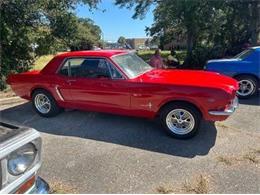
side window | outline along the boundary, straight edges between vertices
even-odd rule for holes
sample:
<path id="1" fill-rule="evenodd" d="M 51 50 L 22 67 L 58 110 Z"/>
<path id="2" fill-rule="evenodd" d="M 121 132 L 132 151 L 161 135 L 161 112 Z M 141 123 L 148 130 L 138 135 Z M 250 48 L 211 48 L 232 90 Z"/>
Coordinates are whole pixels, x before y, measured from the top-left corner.
<path id="1" fill-rule="evenodd" d="M 110 70 L 111 78 L 116 79 L 123 79 L 123 77 L 119 72 L 114 66 L 114 65 L 109 62 L 107 62 L 108 66 Z"/>
<path id="2" fill-rule="evenodd" d="M 63 66 L 60 71 L 60 75 L 61 74 L 66 76 L 75 75 L 77 71 L 79 71 L 81 64 L 83 63 L 85 59 L 83 58 L 71 58 L 73 59 L 68 59 Z"/>
<path id="3" fill-rule="evenodd" d="M 83 61 L 80 67 L 80 71 L 75 75 L 72 74 L 72 76 L 76 76 L 88 78 L 108 78 L 112 77 L 110 75 L 109 69 L 107 65 L 106 60 L 102 59 L 94 58 L 88 58 Z"/>
<path id="4" fill-rule="evenodd" d="M 101 58 L 71 58 L 66 61 L 63 66 L 60 70 L 60 74 L 67 76 L 77 77 L 92 78 L 107 78 L 120 79 L 124 78 L 122 76 L 114 66 L 114 65 L 105 59 Z"/>

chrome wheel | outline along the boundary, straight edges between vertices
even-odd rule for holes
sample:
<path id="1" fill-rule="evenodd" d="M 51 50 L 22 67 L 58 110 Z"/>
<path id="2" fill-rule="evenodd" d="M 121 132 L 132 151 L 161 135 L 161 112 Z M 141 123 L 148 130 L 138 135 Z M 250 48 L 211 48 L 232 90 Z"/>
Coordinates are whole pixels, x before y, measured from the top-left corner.
<path id="1" fill-rule="evenodd" d="M 168 114 L 166 118 L 166 123 L 169 130 L 176 134 L 180 135 L 184 135 L 190 133 L 193 129 L 195 125 L 195 120 L 193 116 L 189 111 L 182 109 L 175 109 L 168 113 Z"/>
<path id="2" fill-rule="evenodd" d="M 250 80 L 240 80 L 239 83 L 239 90 L 237 92 L 238 95 L 243 96 L 247 96 L 253 93 L 255 89 L 255 87 L 254 83 Z"/>
<path id="3" fill-rule="evenodd" d="M 40 93 L 41 94 L 37 94 L 34 99 L 34 103 L 36 108 L 40 113 L 45 114 L 49 112 L 51 108 L 51 103 L 48 97 L 44 94 Z"/>

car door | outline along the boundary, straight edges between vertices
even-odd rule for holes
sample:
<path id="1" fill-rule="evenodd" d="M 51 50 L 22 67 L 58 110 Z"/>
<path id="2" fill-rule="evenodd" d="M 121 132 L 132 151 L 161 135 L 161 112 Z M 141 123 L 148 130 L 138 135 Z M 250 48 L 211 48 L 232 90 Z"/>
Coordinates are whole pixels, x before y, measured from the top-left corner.
<path id="1" fill-rule="evenodd" d="M 64 103 L 68 104 L 67 107 L 73 107 L 73 100 L 72 98 L 70 88 L 71 90 L 71 83 L 74 79 L 70 77 L 70 71 L 69 67 L 70 65 L 75 67 L 80 65 L 83 60 L 84 59 L 72 59 L 65 61 L 65 62 L 59 70 L 57 74 L 55 75 L 54 85 L 55 91 L 61 101 L 62 100 Z"/>
<path id="2" fill-rule="evenodd" d="M 93 57 L 79 58 L 80 64 L 73 64 L 69 62 L 70 66 L 70 78 L 69 82 L 70 88 L 70 93 L 73 103 L 77 108 L 82 109 L 95 110 L 93 111 L 112 112 L 118 113 L 125 112 L 130 106 L 130 94 L 127 86 L 127 82 L 118 72 L 114 73 L 115 69 L 111 63 L 107 59 L 103 58 Z"/>

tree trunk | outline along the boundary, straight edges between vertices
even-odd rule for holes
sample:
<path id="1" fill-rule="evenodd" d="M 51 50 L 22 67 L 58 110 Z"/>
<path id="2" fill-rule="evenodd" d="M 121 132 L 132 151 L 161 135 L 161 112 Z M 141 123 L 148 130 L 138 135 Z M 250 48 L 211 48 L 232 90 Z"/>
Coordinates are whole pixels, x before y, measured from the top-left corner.
<path id="1" fill-rule="evenodd" d="M 192 57 L 192 53 L 194 45 L 194 35 L 191 29 L 188 29 L 187 36 L 187 55 L 185 60 L 184 63 L 185 68 L 191 68 L 194 66 L 191 63 Z"/>
<path id="2" fill-rule="evenodd" d="M 192 54 L 193 46 L 193 33 L 189 30 L 188 29 L 187 40 L 187 57 L 190 58 Z"/>

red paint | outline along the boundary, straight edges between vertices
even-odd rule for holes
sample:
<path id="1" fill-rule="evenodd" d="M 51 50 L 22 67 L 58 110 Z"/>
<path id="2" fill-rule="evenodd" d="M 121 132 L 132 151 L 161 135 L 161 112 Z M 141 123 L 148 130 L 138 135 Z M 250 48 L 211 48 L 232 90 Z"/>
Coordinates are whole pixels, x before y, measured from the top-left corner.
<path id="1" fill-rule="evenodd" d="M 72 78 L 56 73 L 61 64 L 66 58 L 79 57 L 103 57 L 112 60 L 111 57 L 115 55 L 127 53 L 127 51 L 117 50 L 112 51 L 91 51 L 71 52 L 59 55 L 53 58 L 42 71 L 33 71 L 20 74 L 10 75 L 8 78 L 8 82 L 16 94 L 26 99 L 31 99 L 31 95 L 34 89 L 41 88 L 45 89 L 51 93 L 61 107 L 68 108 L 72 108 L 134 116 L 152 118 L 156 116 L 163 105 L 172 101 L 186 101 L 195 105 L 202 113 L 204 119 L 213 121 L 226 119 L 228 116 L 212 116 L 207 113 L 211 110 L 217 110 L 222 111 L 230 102 L 235 96 L 238 85 L 234 79 L 221 75 L 217 73 L 201 71 L 177 70 L 153 70 L 133 79 L 126 78 L 125 80 L 115 80 L 103 78 L 95 78 L 91 79 L 85 78 Z M 57 87 L 62 97 L 57 93 L 56 87 Z"/>

